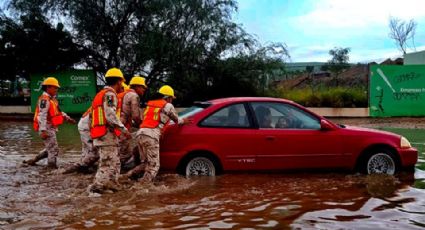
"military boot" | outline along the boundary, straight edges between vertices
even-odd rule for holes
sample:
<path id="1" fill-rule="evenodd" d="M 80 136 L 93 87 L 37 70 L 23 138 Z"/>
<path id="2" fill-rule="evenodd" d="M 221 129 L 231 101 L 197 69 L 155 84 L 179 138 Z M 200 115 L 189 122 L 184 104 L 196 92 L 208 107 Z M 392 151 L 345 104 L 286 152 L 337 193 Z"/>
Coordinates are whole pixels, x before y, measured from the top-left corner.
<path id="1" fill-rule="evenodd" d="M 57 169 L 58 168 L 56 162 L 56 158 L 52 159 L 49 159 L 47 166 L 49 168 L 53 169 Z"/>
<path id="2" fill-rule="evenodd" d="M 102 194 L 105 189 L 103 185 L 98 184 L 94 183 L 96 184 L 92 184 L 88 186 L 87 191 L 90 195 L 90 193 L 95 193 Z"/>
<path id="3" fill-rule="evenodd" d="M 67 174 L 75 172 L 80 170 L 81 166 L 77 164 L 70 164 L 72 165 L 68 165 L 63 168 L 61 168 L 59 172 L 62 174 Z"/>
<path id="4" fill-rule="evenodd" d="M 109 190 L 113 192 L 116 192 L 122 190 L 122 185 L 116 182 L 114 183 L 115 182 L 110 182 L 105 185 L 104 186 L 105 190 Z"/>
<path id="5" fill-rule="evenodd" d="M 24 160 L 23 163 L 24 164 L 32 166 L 36 165 L 36 163 L 38 160 L 37 161 L 34 157 L 33 159 Z"/>
<path id="6" fill-rule="evenodd" d="M 47 167 L 51 169 L 58 169 L 58 165 L 57 167 L 56 163 L 48 163 Z"/>
<path id="7" fill-rule="evenodd" d="M 124 177 L 131 178 L 140 176 L 145 170 L 145 164 L 142 163 L 135 167 L 131 170 L 126 173 Z"/>
<path id="8" fill-rule="evenodd" d="M 48 152 L 44 149 L 43 150 L 39 152 L 40 153 L 33 158 L 28 160 L 24 160 L 23 163 L 28 165 L 32 166 L 36 165 L 37 162 L 42 159 L 47 157 L 48 156 Z"/>

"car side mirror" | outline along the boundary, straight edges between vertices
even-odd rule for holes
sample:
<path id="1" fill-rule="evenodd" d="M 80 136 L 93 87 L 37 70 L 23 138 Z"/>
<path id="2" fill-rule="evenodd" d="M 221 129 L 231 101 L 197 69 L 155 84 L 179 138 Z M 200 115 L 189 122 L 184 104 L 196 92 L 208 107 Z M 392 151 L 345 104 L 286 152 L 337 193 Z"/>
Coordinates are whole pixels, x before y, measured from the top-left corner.
<path id="1" fill-rule="evenodd" d="M 328 121 L 324 119 L 323 118 L 320 122 L 321 128 L 321 130 L 333 130 L 334 128 L 334 126 Z"/>

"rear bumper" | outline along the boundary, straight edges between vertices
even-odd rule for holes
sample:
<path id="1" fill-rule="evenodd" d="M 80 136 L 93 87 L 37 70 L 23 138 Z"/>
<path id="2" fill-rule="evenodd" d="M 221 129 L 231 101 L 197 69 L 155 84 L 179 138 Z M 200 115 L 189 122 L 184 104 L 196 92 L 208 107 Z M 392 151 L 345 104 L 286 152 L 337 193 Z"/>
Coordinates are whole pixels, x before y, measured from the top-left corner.
<path id="1" fill-rule="evenodd" d="M 396 150 L 400 153 L 399 154 L 401 162 L 401 166 L 404 167 L 414 166 L 417 163 L 418 159 L 418 153 L 417 149 L 412 147 L 413 148 L 400 148 Z"/>

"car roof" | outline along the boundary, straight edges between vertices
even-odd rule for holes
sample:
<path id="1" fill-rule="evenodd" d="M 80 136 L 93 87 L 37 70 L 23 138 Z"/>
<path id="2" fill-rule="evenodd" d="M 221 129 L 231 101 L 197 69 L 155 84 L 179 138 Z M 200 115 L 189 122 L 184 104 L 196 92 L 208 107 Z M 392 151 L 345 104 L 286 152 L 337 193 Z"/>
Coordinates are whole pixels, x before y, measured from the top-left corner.
<path id="1" fill-rule="evenodd" d="M 224 98 L 209 100 L 210 103 L 215 104 L 227 103 L 242 102 L 284 102 L 288 102 L 293 103 L 292 101 L 285 99 L 280 98 L 264 97 L 231 97 L 227 98 Z"/>

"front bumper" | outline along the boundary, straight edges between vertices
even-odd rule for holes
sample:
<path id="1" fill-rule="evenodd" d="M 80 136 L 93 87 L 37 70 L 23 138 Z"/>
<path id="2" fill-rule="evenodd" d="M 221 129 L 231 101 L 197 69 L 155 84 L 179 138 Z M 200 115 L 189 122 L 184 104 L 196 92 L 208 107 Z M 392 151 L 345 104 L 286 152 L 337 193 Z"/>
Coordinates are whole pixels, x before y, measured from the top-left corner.
<path id="1" fill-rule="evenodd" d="M 404 167 L 414 166 L 417 163 L 418 159 L 418 151 L 416 148 L 410 147 L 412 148 L 398 148 L 397 150 L 399 153 L 400 158 L 401 162 L 401 166 Z"/>

